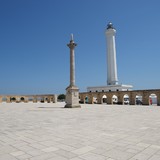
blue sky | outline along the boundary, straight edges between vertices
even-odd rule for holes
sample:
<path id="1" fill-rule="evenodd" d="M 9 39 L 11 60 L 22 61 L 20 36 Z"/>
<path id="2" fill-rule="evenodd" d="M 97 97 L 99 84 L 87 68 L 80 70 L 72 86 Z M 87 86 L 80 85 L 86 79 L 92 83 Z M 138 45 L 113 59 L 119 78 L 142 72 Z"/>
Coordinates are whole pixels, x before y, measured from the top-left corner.
<path id="1" fill-rule="evenodd" d="M 81 92 L 86 91 L 86 86 L 97 86 L 106 85 L 107 76 L 106 53 L 106 43 L 105 30 L 108 22 L 112 22 L 117 31 L 116 38 L 117 62 L 119 83 L 134 85 L 134 89 L 151 89 L 160 88 L 160 76 L 159 72 L 160 64 L 160 0 L 70 0 L 0 0 L 0 57 L 1 61 L 0 66 L 0 94 L 40 94 L 65 93 L 65 89 L 69 84 L 69 49 L 66 44 L 69 43 L 71 33 L 73 33 L 75 42 L 78 44 L 75 50 L 76 66 L 76 84 L 79 88 Z"/>

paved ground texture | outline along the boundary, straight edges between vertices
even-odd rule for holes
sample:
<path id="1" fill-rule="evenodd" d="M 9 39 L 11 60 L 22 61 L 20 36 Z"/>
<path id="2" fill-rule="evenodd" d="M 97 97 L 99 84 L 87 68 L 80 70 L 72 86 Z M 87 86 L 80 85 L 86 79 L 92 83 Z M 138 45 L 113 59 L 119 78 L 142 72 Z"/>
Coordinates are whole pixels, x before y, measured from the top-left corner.
<path id="1" fill-rule="evenodd" d="M 123 106 L 95 105 L 83 104 L 82 108 L 70 109 L 63 109 L 64 103 L 49 104 L 45 103 L 27 103 L 29 104 L 21 103 L 11 103 L 13 104 L 2 103 L 0 106 L 0 160 L 160 160 L 160 106 Z"/>

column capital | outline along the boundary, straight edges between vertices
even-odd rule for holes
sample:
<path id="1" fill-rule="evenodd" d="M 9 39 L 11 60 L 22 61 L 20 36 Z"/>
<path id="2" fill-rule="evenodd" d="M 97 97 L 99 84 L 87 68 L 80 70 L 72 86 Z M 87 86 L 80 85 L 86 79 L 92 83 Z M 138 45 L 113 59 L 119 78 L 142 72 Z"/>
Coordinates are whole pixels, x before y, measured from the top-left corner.
<path id="1" fill-rule="evenodd" d="M 69 44 L 66 45 L 71 49 L 73 49 L 77 46 L 76 42 L 75 44 L 73 40 L 71 40 Z"/>

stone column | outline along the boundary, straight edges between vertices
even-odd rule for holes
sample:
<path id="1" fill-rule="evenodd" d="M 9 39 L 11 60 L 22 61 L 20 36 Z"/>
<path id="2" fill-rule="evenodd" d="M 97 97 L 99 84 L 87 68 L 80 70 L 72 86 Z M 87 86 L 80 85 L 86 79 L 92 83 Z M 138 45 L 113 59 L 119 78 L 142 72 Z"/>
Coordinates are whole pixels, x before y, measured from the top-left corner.
<path id="1" fill-rule="evenodd" d="M 98 96 L 97 99 L 97 104 L 102 104 L 102 101 L 101 96 Z"/>
<path id="2" fill-rule="evenodd" d="M 82 107 L 79 104 L 79 90 L 77 86 L 75 86 L 75 62 L 74 49 L 77 45 L 75 42 L 74 44 L 73 35 L 72 33 L 70 43 L 66 45 L 70 48 L 70 84 L 66 89 L 66 103 L 65 108 L 73 108 Z"/>
<path id="3" fill-rule="evenodd" d="M 143 91 L 143 94 L 142 97 L 143 95 L 142 100 L 143 105 L 149 105 L 149 93 L 148 95 L 147 91 Z"/>
<path id="4" fill-rule="evenodd" d="M 33 96 L 33 103 L 37 103 L 37 96 Z"/>
<path id="5" fill-rule="evenodd" d="M 88 104 L 93 104 L 93 100 L 91 95 L 87 95 L 88 99 Z"/>
<path id="6" fill-rule="evenodd" d="M 7 96 L 6 99 L 7 97 L 6 103 L 11 103 L 10 99 L 11 98 Z"/>
<path id="7" fill-rule="evenodd" d="M 53 103 L 57 103 L 57 95 L 54 95 L 53 98 Z"/>
<path id="8" fill-rule="evenodd" d="M 107 95 L 107 104 L 112 104 L 112 95 Z"/>
<path id="9" fill-rule="evenodd" d="M 136 105 L 135 102 L 136 102 L 135 98 L 136 100 L 136 94 L 135 94 L 131 92 L 129 95 L 129 99 L 130 105 Z"/>
<path id="10" fill-rule="evenodd" d="M 123 96 L 120 94 L 117 95 L 118 99 L 118 103 L 123 105 L 124 101 L 123 103 L 124 99 L 123 101 Z"/>
<path id="11" fill-rule="evenodd" d="M 71 40 L 69 44 L 66 45 L 70 48 L 70 86 L 75 86 L 75 60 L 74 49 L 77 45 L 78 44 L 74 43 L 73 39 L 73 35 L 71 35 Z"/>

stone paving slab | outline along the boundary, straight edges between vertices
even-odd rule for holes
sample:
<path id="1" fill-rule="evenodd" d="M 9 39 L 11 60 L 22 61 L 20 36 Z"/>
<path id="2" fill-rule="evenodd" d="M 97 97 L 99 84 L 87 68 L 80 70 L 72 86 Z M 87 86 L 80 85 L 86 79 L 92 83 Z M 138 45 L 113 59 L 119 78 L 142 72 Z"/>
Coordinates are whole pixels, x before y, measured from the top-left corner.
<path id="1" fill-rule="evenodd" d="M 81 104 L 82 108 L 73 108 L 75 109 L 63 108 L 65 103 L 10 103 L 0 103 L 0 160 L 160 160 L 160 106 L 139 106 L 103 105 L 99 105 Z"/>

